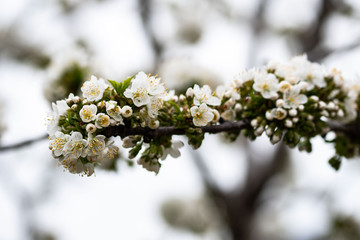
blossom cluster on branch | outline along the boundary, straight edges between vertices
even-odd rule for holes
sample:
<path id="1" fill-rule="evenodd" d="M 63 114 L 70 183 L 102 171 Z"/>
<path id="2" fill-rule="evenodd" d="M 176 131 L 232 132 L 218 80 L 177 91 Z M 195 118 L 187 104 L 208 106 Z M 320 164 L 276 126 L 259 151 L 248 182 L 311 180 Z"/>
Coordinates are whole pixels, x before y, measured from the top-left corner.
<path id="1" fill-rule="evenodd" d="M 53 113 L 49 116 L 47 125 L 52 153 L 65 168 L 73 173 L 85 174 L 89 176 L 93 174 L 95 165 L 106 166 L 113 164 L 119 153 L 119 147 L 114 145 L 113 137 L 120 136 L 123 142 L 122 147 L 130 149 L 128 158 L 133 159 L 140 155 L 137 162 L 149 171 L 158 172 L 164 159 L 169 155 L 176 157 L 180 156 L 179 148 L 183 146 L 182 142 L 172 140 L 172 135 L 181 134 L 187 136 L 189 144 L 195 148 L 199 148 L 204 138 L 205 132 L 215 133 L 223 131 L 229 139 L 234 140 L 241 134 L 253 140 L 265 133 L 273 144 L 282 141 L 290 147 L 297 147 L 308 152 L 312 151 L 311 138 L 320 135 L 327 141 L 335 144 L 336 155 L 328 162 L 338 170 L 342 157 L 353 157 L 359 154 L 360 142 L 359 137 L 351 131 L 345 131 L 339 127 L 359 126 L 360 89 L 355 85 L 351 85 L 345 82 L 340 72 L 336 69 L 328 70 L 323 66 L 308 61 L 305 54 L 293 58 L 286 63 L 270 62 L 265 66 L 242 71 L 230 85 L 218 86 L 214 92 L 208 85 L 189 87 L 185 94 L 175 95 L 173 90 L 168 91 L 158 77 L 141 72 L 121 82 L 99 79 L 93 76 L 81 86 L 82 97 L 71 95 L 66 99 L 53 103 Z M 336 133 L 330 140 L 327 135 L 331 131 Z M 334 123 L 339 124 L 336 129 Z"/>

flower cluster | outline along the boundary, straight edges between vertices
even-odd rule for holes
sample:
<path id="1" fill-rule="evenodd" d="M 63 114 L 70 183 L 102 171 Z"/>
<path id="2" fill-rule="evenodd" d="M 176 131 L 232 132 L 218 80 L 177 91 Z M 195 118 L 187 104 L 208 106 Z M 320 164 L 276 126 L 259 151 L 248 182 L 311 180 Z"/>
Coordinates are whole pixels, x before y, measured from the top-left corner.
<path id="1" fill-rule="evenodd" d="M 130 148 L 128 158 L 133 159 L 140 154 L 138 163 L 148 170 L 158 173 L 163 160 L 169 155 L 177 158 L 180 154 L 178 149 L 184 146 L 182 142 L 172 140 L 172 134 L 186 134 L 189 144 L 196 148 L 200 147 L 204 136 L 204 127 L 209 128 L 221 125 L 225 122 L 250 122 L 244 129 L 227 130 L 226 136 L 235 140 L 240 133 L 252 140 L 265 133 L 273 144 L 282 141 L 290 147 L 297 147 L 301 150 L 311 151 L 311 138 L 320 135 L 325 137 L 330 129 L 328 124 L 332 121 L 347 123 L 359 121 L 359 88 L 347 85 L 338 70 L 326 70 L 323 66 L 308 61 L 306 55 L 296 57 L 285 63 L 271 62 L 263 68 L 243 70 L 229 86 L 218 86 L 214 92 L 207 84 L 201 87 L 197 85 L 187 89 L 186 93 L 176 96 L 173 91 L 168 92 L 164 85 L 157 76 L 148 75 L 142 72 L 121 82 L 99 79 L 93 76 L 82 87 L 83 97 L 71 95 L 66 99 L 53 103 L 53 112 L 48 119 L 48 132 L 50 136 L 50 149 L 62 165 L 71 172 L 92 175 L 95 165 L 106 166 L 113 165 L 119 154 L 119 149 L 110 138 L 119 135 L 123 141 L 122 148 Z M 342 156 L 348 157 L 354 156 L 360 145 L 358 139 L 350 145 L 345 143 L 348 137 L 337 132 L 334 141 L 336 148 L 336 161 Z M 168 133 L 163 129 L 172 129 Z M 330 163 L 334 166 L 334 159 Z"/>

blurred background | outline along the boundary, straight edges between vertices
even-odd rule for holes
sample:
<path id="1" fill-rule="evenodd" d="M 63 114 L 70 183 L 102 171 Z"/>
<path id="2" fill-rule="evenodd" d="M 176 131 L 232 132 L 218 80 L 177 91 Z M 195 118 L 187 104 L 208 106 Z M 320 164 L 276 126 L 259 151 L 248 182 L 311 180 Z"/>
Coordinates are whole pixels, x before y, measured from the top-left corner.
<path id="1" fill-rule="evenodd" d="M 0 230 L 0 240 L 43 240 L 106 239 L 151 240 L 165 239 L 180 240 L 216 239 L 235 240 L 288 240 L 360 239 L 360 159 L 345 160 L 339 172 L 335 172 L 326 162 L 335 151 L 320 138 L 313 141 L 313 153 L 308 154 L 289 149 L 280 144 L 273 146 L 263 137 L 251 143 L 241 138 L 231 144 L 221 136 L 207 135 L 202 147 L 195 152 L 188 145 L 181 150 L 182 156 L 177 159 L 168 158 L 157 177 L 138 166 L 128 167 L 125 150 L 120 159 L 107 169 L 97 169 L 95 177 L 82 177 L 65 172 L 51 156 L 45 132 L 46 113 L 51 111 L 51 102 L 67 97 L 70 92 L 78 93 L 80 85 L 93 74 L 106 79 L 121 80 L 140 71 L 159 75 L 169 89 L 175 89 L 179 94 L 194 83 L 207 84 L 213 87 L 232 81 L 235 75 L 245 68 L 261 66 L 271 60 L 287 61 L 293 55 L 307 53 L 310 60 L 323 63 L 327 68 L 339 68 L 350 82 L 359 79 L 360 41 L 360 2 L 355 0 L 105 0 L 0 0 Z"/>

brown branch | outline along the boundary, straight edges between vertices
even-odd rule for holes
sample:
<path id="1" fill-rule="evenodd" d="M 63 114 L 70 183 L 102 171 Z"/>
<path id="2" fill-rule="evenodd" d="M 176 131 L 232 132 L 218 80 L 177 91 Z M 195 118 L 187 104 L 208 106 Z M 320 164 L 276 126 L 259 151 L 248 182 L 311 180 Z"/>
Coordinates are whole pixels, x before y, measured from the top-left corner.
<path id="1" fill-rule="evenodd" d="M 32 144 L 48 138 L 48 136 L 47 134 L 31 139 L 27 140 L 17 143 L 6 146 L 0 146 L 0 152 L 4 151 L 15 150 Z"/>
<path id="2" fill-rule="evenodd" d="M 136 135 L 141 135 L 146 136 L 150 138 L 156 138 L 160 136 L 177 135 L 185 135 L 187 129 L 180 128 L 176 128 L 172 126 L 166 127 L 160 127 L 156 129 L 151 129 L 147 127 L 143 128 L 142 127 L 130 128 L 121 125 L 119 126 L 115 126 L 106 128 L 106 130 L 102 133 L 107 137 L 115 136 L 119 136 L 122 138 L 127 136 Z M 244 121 L 233 122 L 225 121 L 219 125 L 205 126 L 199 128 L 205 133 L 216 133 L 228 131 L 232 131 L 244 129 L 250 127 L 249 120 L 242 120 Z"/>

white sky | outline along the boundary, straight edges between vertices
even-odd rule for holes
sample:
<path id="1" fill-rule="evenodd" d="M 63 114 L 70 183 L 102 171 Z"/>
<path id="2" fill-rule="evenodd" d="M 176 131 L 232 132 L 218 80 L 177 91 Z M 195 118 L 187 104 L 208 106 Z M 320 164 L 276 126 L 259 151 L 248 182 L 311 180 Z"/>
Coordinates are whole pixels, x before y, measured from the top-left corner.
<path id="1" fill-rule="evenodd" d="M 173 239 L 216 239 L 216 235 L 210 233 L 201 237 L 182 231 L 174 230 L 165 224 L 159 214 L 160 203 L 173 197 L 195 199 L 201 196 L 204 190 L 187 146 L 182 151 L 182 157 L 177 159 L 168 158 L 157 177 L 138 167 L 131 169 L 122 164 L 119 172 L 96 171 L 96 177 L 84 178 L 64 172 L 51 157 L 47 142 L 43 141 L 26 148 L 0 154 L 0 227 L 0 239 L 12 240 L 28 238 L 23 228 L 27 217 L 45 231 L 54 232 L 59 239 L 128 239 L 132 240 Z M 109 1 L 101 4 L 94 2 L 87 4 L 74 16 L 65 21 L 61 19 L 59 10 L 50 1 L 38 0 L 0 1 L 0 28 L 16 23 L 20 28 L 20 34 L 30 42 L 40 44 L 46 52 L 57 56 L 73 46 L 72 36 L 85 38 L 94 52 L 93 65 L 96 73 L 105 78 L 117 79 L 150 67 L 153 56 L 136 11 L 134 1 Z M 272 208 L 261 215 L 262 221 L 271 220 L 276 213 L 279 217 L 263 231 L 271 233 L 280 229 L 289 238 L 307 239 L 313 235 L 322 233 L 328 229 L 328 212 L 317 203 L 318 199 L 301 194 L 298 201 L 291 193 L 299 191 L 315 191 L 326 192 L 334 198 L 338 209 L 360 218 L 359 161 L 345 161 L 341 170 L 336 173 L 328 166 L 327 161 L 333 150 L 316 138 L 312 155 L 292 151 L 294 158 L 291 162 L 291 174 L 281 176 L 285 182 L 291 182 L 290 186 L 273 190 L 276 194 L 269 203 Z M 1 140 L 4 145 L 41 135 L 45 132 L 44 120 L 46 112 L 51 111 L 43 96 L 43 86 L 49 74 L 0 57 L 0 97 L 4 104 L 4 119 L 8 129 Z M 186 57 L 219 75 L 223 81 L 228 81 L 246 65 L 248 46 L 250 40 L 248 27 L 242 23 L 234 23 L 210 12 L 203 24 L 203 37 L 197 45 L 188 47 L 176 42 L 172 44 L 171 51 L 175 56 Z M 216 137 L 212 136 L 207 138 L 200 152 L 208 161 L 210 170 L 224 189 L 231 190 L 244 176 L 245 159 L 240 150 Z M 263 44 L 259 59 L 287 59 L 289 53 L 283 46 L 284 40 L 269 35 L 271 39 Z M 330 66 L 337 66 L 350 76 L 358 70 L 353 60 L 358 60 L 359 52 L 355 51 L 345 57 L 331 58 L 325 63 Z M 253 6 L 242 1 L 227 1 L 233 4 L 232 15 L 252 13 Z M 347 39 L 360 32 L 359 28 L 331 38 L 340 45 Z M 20 207 L 27 195 L 35 204 L 28 213 L 24 213 Z M 259 139 L 256 146 L 263 150 L 272 148 L 266 139 Z M 298 0 L 299 18 L 307 13 Z M 43 201 L 38 200 L 46 189 L 50 192 Z M 277 15 L 274 22 L 290 17 Z M 343 21 L 333 21 L 341 28 Z M 295 221 L 305 224 L 289 224 Z M 315 213 L 311 209 L 320 207 Z"/>

